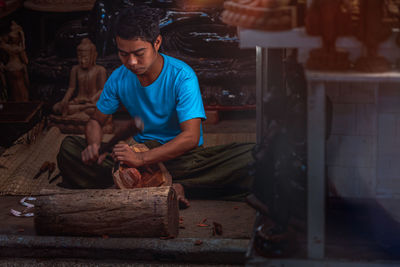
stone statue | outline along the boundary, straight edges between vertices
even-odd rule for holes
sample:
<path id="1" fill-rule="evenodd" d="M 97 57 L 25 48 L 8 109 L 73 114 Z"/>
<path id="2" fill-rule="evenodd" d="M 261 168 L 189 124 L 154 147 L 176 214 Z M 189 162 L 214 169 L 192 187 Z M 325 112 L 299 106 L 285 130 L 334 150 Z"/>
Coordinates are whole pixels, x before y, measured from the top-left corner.
<path id="1" fill-rule="evenodd" d="M 29 101 L 29 91 L 28 93 L 29 82 L 26 64 L 28 64 L 28 59 L 25 50 L 25 42 L 24 33 L 21 26 L 16 23 L 13 20 L 10 27 L 10 31 L 7 35 L 0 37 L 0 49 L 4 50 L 8 54 L 8 59 L 4 67 L 8 88 L 10 89 L 10 100 L 21 102 Z"/>
<path id="2" fill-rule="evenodd" d="M 93 114 L 95 110 L 95 105 L 101 93 L 106 80 L 106 71 L 104 67 L 96 64 L 97 53 L 94 45 L 87 37 L 80 42 L 77 48 L 77 55 L 79 64 L 72 67 L 70 75 L 69 87 L 65 95 L 62 100 L 54 105 L 53 108 L 54 113 L 63 117 L 78 118 L 85 120 L 87 120 L 91 114 Z M 78 89 L 77 95 L 73 98 L 76 89 Z"/>

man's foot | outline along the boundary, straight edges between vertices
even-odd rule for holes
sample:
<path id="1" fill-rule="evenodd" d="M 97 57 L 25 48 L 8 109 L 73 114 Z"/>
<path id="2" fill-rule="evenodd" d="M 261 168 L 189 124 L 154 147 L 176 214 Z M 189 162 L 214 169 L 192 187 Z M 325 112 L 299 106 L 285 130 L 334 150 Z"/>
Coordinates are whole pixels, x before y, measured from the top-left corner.
<path id="1" fill-rule="evenodd" d="M 172 185 L 177 195 L 178 202 L 179 204 L 179 208 L 181 209 L 185 209 L 189 207 L 190 207 L 190 205 L 189 201 L 185 198 L 184 189 L 182 185 L 177 183 L 173 184 Z"/>

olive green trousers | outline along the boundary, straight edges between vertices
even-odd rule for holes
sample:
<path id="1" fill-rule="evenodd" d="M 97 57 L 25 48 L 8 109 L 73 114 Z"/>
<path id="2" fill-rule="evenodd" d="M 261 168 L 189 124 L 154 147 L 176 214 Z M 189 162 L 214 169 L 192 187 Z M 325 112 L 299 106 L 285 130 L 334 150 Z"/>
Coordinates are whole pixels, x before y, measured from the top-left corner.
<path id="1" fill-rule="evenodd" d="M 253 162 L 252 151 L 254 144 L 250 143 L 233 143 L 231 144 L 204 148 L 198 147 L 174 159 L 163 163 L 171 174 L 174 183 L 180 183 L 185 188 L 186 195 L 190 198 L 237 200 L 242 199 L 249 192 L 254 178 L 249 173 L 249 165 Z M 101 165 L 95 164 L 89 166 L 82 163 L 81 152 L 86 148 L 87 144 L 86 139 L 76 136 L 67 136 L 62 143 L 57 158 L 58 164 L 63 180 L 60 186 L 71 188 L 107 188 L 113 185 L 112 170 L 114 163 L 113 159 L 108 155 Z M 144 144 L 150 149 L 162 145 L 155 141 L 149 141 Z"/>

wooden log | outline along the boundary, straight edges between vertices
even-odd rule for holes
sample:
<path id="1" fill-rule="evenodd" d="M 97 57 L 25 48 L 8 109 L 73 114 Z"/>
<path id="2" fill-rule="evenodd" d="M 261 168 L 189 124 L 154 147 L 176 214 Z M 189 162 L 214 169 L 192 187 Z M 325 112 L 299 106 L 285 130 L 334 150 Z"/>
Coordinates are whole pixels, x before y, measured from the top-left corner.
<path id="1" fill-rule="evenodd" d="M 178 202 L 174 189 L 169 186 L 164 186 L 160 187 L 154 187 L 140 188 L 125 190 L 114 189 L 96 190 L 80 190 L 42 191 L 35 204 L 35 227 L 37 234 L 42 235 L 100 236 L 139 237 L 174 237 L 178 236 L 179 220 Z"/>

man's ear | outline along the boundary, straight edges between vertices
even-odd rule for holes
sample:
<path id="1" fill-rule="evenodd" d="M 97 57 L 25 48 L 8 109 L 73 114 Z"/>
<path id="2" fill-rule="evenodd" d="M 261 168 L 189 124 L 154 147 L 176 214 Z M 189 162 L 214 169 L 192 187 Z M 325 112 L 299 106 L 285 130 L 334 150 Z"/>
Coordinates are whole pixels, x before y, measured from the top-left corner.
<path id="1" fill-rule="evenodd" d="M 159 34 L 154 42 L 154 47 L 156 51 L 158 51 L 160 47 L 162 42 L 162 39 L 161 34 L 160 36 Z"/>

